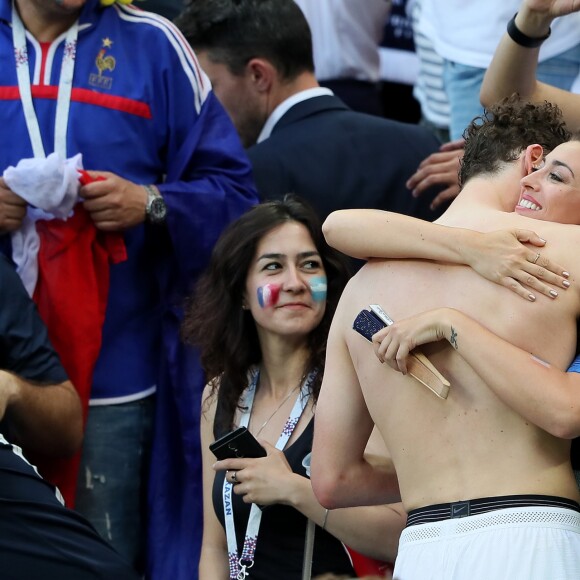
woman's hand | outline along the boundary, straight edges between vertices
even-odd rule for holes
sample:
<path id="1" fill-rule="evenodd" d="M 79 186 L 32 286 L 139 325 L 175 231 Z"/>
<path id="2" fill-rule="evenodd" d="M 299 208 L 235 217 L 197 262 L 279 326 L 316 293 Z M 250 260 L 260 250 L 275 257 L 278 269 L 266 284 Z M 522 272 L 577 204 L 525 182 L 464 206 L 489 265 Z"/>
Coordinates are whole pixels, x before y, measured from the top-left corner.
<path id="1" fill-rule="evenodd" d="M 283 453 L 265 441 L 260 440 L 260 444 L 266 449 L 267 453 L 266 457 L 252 459 L 248 458 L 238 458 L 219 461 L 212 466 L 216 471 L 227 470 L 226 477 L 229 482 L 234 483 L 233 492 L 242 496 L 245 503 L 255 503 L 261 506 L 277 504 L 291 504 L 292 495 L 297 478 L 304 479 L 292 471 Z"/>
<path id="2" fill-rule="evenodd" d="M 550 25 L 555 18 L 567 15 L 580 10 L 580 5 L 575 0 L 524 0 L 521 5 L 516 16 L 516 25 L 519 30 L 525 34 L 534 38 L 542 38 L 549 34 Z"/>
<path id="3" fill-rule="evenodd" d="M 527 300 L 534 301 L 537 297 L 528 290 L 530 288 L 551 298 L 556 298 L 558 294 L 554 287 L 566 289 L 570 284 L 567 279 L 569 275 L 565 268 L 543 256 L 540 250 L 547 242 L 531 231 L 515 229 L 513 230 L 503 230 L 481 234 L 477 233 L 470 237 L 474 242 L 461 248 L 466 263 L 482 276 L 495 283 L 506 287 Z M 538 250 L 525 247 L 525 243 L 535 246 Z"/>
<path id="4" fill-rule="evenodd" d="M 376 355 L 382 363 L 386 363 L 395 370 L 407 375 L 407 357 L 417 346 L 428 343 L 436 342 L 447 338 L 456 349 L 458 346 L 453 344 L 453 333 L 448 330 L 452 327 L 451 320 L 454 312 L 458 312 L 448 308 L 440 308 L 425 312 L 415 316 L 401 320 L 380 330 L 372 338 L 373 345 Z"/>
<path id="5" fill-rule="evenodd" d="M 580 4 L 573 0 L 525 0 L 522 5 L 522 8 L 527 7 L 530 11 L 547 14 L 554 18 L 566 15 L 580 10 Z"/>

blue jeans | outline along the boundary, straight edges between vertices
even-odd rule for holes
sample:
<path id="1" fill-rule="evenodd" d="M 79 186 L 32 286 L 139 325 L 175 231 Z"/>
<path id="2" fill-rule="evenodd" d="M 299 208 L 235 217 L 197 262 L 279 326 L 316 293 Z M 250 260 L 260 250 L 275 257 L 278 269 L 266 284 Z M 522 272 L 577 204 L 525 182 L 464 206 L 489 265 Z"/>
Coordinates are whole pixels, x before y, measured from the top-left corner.
<path id="1" fill-rule="evenodd" d="M 461 137 L 465 129 L 473 119 L 483 113 L 483 108 L 480 103 L 479 94 L 484 75 L 485 69 L 468 66 L 445 60 L 443 72 L 444 85 L 450 105 L 450 136 L 453 140 Z M 565 90 L 570 90 L 580 71 L 580 44 L 559 55 L 538 64 L 537 73 L 538 80 Z"/>
<path id="2" fill-rule="evenodd" d="M 123 404 L 90 407 L 85 433 L 75 509 L 90 521 L 99 533 L 129 562 L 140 572 L 144 571 L 145 555 L 146 519 L 145 515 L 146 501 L 146 485 L 150 457 L 152 421 L 155 397 L 148 397 L 139 401 Z"/>

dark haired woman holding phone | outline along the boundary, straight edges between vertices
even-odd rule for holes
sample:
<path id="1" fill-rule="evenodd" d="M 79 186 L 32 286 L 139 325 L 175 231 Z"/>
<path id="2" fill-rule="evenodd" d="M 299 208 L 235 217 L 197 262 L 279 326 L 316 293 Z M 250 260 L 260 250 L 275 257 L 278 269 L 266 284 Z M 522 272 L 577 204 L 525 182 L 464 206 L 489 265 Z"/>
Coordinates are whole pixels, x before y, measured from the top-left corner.
<path id="1" fill-rule="evenodd" d="M 329 512 L 316 501 L 303 462 L 311 451 L 314 413 L 322 377 L 328 329 L 349 273 L 342 256 L 325 243 L 316 214 L 298 198 L 287 196 L 284 200 L 258 205 L 229 226 L 216 244 L 209 267 L 191 299 L 183 330 L 185 339 L 200 348 L 202 362 L 208 377 L 213 377 L 203 395 L 201 425 L 203 468 L 204 533 L 199 569 L 200 579 L 222 580 L 244 578 L 255 580 L 301 580 L 302 575 L 308 519 L 316 523 L 311 576 L 329 573 L 355 575 L 343 541 L 356 550 L 384 560 L 394 560 L 399 533 L 406 519 L 399 507 L 356 507 Z M 217 460 L 208 447 L 217 439 L 239 427 L 246 427 L 266 451 L 266 457 Z M 393 478 L 393 501 L 399 501 L 395 475 L 386 471 L 385 477 Z"/>

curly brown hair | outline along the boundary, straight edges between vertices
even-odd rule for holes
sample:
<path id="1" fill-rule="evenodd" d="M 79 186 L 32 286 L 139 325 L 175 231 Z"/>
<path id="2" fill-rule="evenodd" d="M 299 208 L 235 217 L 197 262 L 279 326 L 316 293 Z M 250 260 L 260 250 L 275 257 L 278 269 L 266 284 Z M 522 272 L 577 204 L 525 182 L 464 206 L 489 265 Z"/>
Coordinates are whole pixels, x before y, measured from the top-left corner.
<path id="1" fill-rule="evenodd" d="M 561 111 L 557 105 L 545 101 L 541 103 L 532 103 L 521 100 L 518 94 L 514 94 L 489 107 L 482 115 L 475 118 L 466 129 L 463 135 L 465 142 L 464 153 L 459 172 L 460 187 L 464 186 L 469 179 L 477 175 L 497 173 L 504 164 L 517 160 L 526 147 L 532 144 L 541 144 L 546 154 L 558 145 L 569 140 L 571 136 L 565 126 Z"/>
<path id="2" fill-rule="evenodd" d="M 323 262 L 327 278 L 327 301 L 325 313 L 320 323 L 309 335 L 310 358 L 304 371 L 305 375 L 313 369 L 323 369 L 326 352 L 326 343 L 331 321 L 341 294 L 350 276 L 349 267 L 345 257 L 327 244 L 322 234 L 320 221 L 312 208 L 304 201 L 295 196 L 287 195 L 284 199 L 263 203 L 253 208 L 227 227 L 215 245 L 208 269 L 201 277 L 187 305 L 185 318 L 182 328 L 182 336 L 187 343 L 197 346 L 201 352 L 201 363 L 208 378 L 213 378 L 211 396 L 218 392 L 216 419 L 213 432 L 220 434 L 231 429 L 241 394 L 246 387 L 249 368 L 260 362 L 262 356 L 254 319 L 249 311 L 242 308 L 242 304 L 247 274 L 259 243 L 264 236 L 283 223 L 294 221 L 303 224 L 309 232 Z M 321 371 L 311 385 L 312 393 L 315 401 L 319 393 L 322 377 Z"/>

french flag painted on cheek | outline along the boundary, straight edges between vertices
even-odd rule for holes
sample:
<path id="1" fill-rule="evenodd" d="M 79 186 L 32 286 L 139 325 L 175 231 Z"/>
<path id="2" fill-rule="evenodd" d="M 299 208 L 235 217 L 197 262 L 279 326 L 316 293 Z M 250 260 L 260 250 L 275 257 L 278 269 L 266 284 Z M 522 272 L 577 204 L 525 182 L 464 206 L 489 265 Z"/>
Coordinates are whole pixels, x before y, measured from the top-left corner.
<path id="1" fill-rule="evenodd" d="M 281 285 L 277 284 L 267 284 L 263 286 L 257 288 L 257 296 L 259 304 L 262 308 L 266 308 L 274 306 L 278 301 Z"/>

